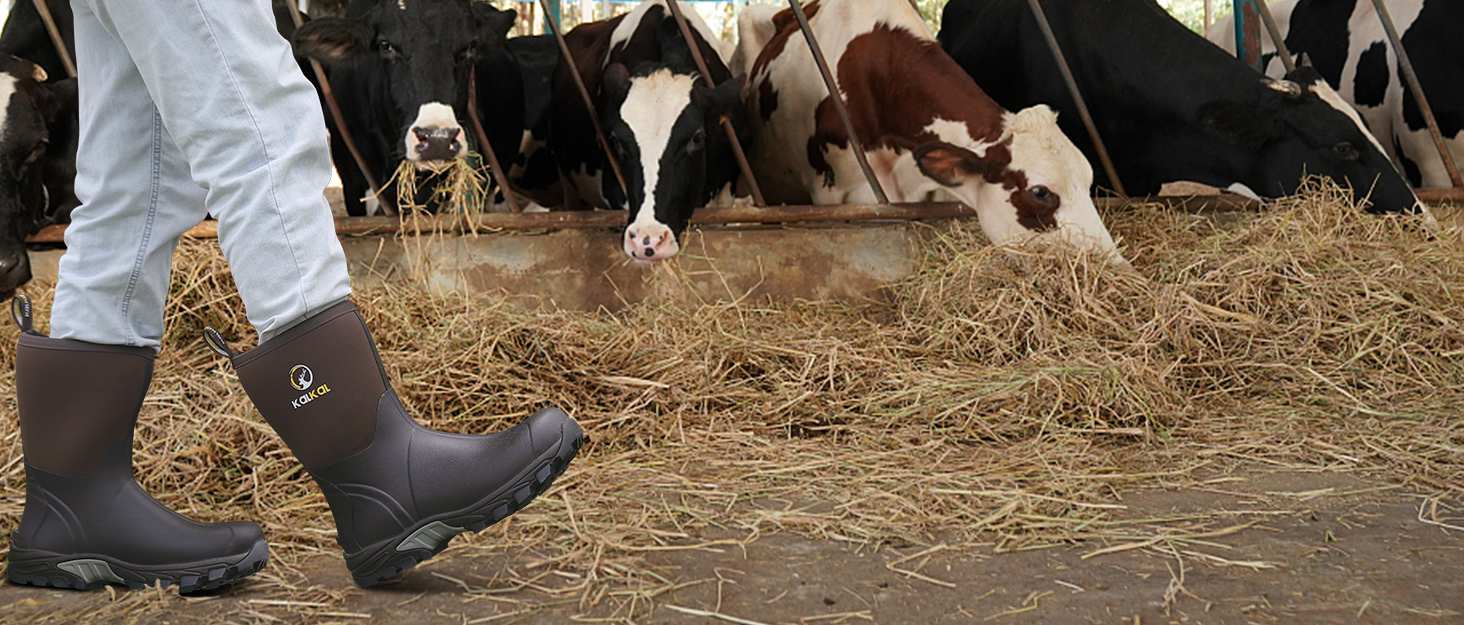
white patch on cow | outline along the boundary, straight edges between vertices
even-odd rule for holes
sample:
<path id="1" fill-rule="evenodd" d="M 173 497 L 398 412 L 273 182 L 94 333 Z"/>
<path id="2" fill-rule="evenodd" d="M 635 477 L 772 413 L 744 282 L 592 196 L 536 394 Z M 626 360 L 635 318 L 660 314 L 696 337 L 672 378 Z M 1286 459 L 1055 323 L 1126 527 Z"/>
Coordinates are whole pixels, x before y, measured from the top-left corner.
<path id="1" fill-rule="evenodd" d="M 641 206 L 630 208 L 635 211 L 630 229 L 646 229 L 656 226 L 667 227 L 656 220 L 655 190 L 660 180 L 660 162 L 668 148 L 676 120 L 690 104 L 694 79 L 691 75 L 677 74 L 663 68 L 647 76 L 634 78 L 620 110 L 620 116 L 631 131 L 640 153 L 644 200 Z M 676 255 L 675 241 L 673 236 L 669 250 L 663 257 L 657 249 L 657 256 L 664 258 Z"/>
<path id="2" fill-rule="evenodd" d="M 1253 200 L 1261 201 L 1263 199 L 1248 186 L 1239 182 L 1237 182 L 1224 189 L 1228 192 Z"/>
<path id="3" fill-rule="evenodd" d="M 1318 82 L 1307 86 L 1308 90 L 1330 106 L 1350 119 L 1361 133 L 1367 138 L 1380 153 L 1387 155 L 1388 151 L 1365 124 L 1354 107 L 1342 99 L 1338 93 L 1325 83 Z"/>
<path id="4" fill-rule="evenodd" d="M 730 67 L 734 75 L 747 75 L 751 73 L 752 67 L 761 52 L 776 34 L 776 28 L 772 18 L 784 8 L 777 5 L 750 5 L 743 8 L 737 17 L 738 37 L 737 47 L 733 55 Z"/>
<path id="5" fill-rule="evenodd" d="M 15 77 L 7 73 L 0 73 L 0 138 L 9 130 L 5 125 L 8 121 L 8 110 L 12 99 L 16 92 L 17 80 Z"/>
<path id="6" fill-rule="evenodd" d="M 438 102 L 431 102 L 420 106 L 417 118 L 409 126 L 404 140 L 407 159 L 413 161 L 418 161 L 421 156 L 417 148 L 418 140 L 413 131 L 418 128 L 426 130 L 437 129 L 455 129 L 462 134 L 462 129 L 451 106 Z M 467 151 L 466 141 L 459 139 L 459 148 L 456 158 L 461 158 L 465 156 Z"/>
<path id="7" fill-rule="evenodd" d="M 1029 187 L 1044 186 L 1061 197 L 1061 204 L 1055 216 L 1057 227 L 1055 231 L 1038 235 L 1043 242 L 1056 240 L 1080 249 L 1109 255 L 1114 260 L 1122 262 L 1117 246 L 1098 213 L 1091 196 L 1093 169 L 1082 153 L 1060 129 L 1055 112 L 1044 104 L 1006 115 L 1005 127 L 1011 138 L 1012 161 L 1008 168 L 1024 172 Z M 988 227 L 986 214 L 982 214 L 982 225 L 993 242 L 999 244 L 1031 237 L 1030 231 L 1018 223 L 1015 209 L 1010 202 L 1010 190 L 996 185 L 987 185 L 997 188 L 1002 197 L 1002 211 L 993 219 L 995 227 Z"/>
<path id="8" fill-rule="evenodd" d="M 664 15 L 669 16 L 669 9 L 665 8 L 665 0 L 646 0 L 634 8 L 617 26 L 611 36 L 604 63 L 608 64 L 610 55 L 631 38 L 639 27 L 648 11 L 655 6 L 663 6 Z M 683 4 L 683 11 L 689 26 L 707 42 L 717 53 L 724 64 L 733 56 L 732 45 L 715 34 L 705 22 L 698 11 L 693 8 L 689 9 Z"/>
<path id="9" fill-rule="evenodd" d="M 987 141 L 975 140 L 970 136 L 970 132 L 966 124 L 962 122 L 936 118 L 923 131 L 936 135 L 941 141 L 963 147 L 970 150 L 979 156 L 985 156 L 987 151 L 993 144 Z"/>

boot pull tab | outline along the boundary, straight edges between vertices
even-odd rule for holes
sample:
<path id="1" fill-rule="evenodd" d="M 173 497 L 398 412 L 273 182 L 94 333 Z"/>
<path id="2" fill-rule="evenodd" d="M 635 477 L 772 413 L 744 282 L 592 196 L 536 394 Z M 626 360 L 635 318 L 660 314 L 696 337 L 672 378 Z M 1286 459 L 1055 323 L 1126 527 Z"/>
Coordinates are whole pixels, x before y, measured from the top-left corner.
<path id="1" fill-rule="evenodd" d="M 21 294 L 15 294 L 12 303 L 11 310 L 13 319 L 22 332 L 29 334 L 35 334 L 33 327 L 33 309 L 31 301 L 25 296 Z"/>
<path id="2" fill-rule="evenodd" d="M 217 331 L 211 327 L 206 327 L 204 334 L 205 341 L 208 347 L 217 354 L 228 359 L 232 360 L 237 356 L 237 352 L 234 351 Z"/>

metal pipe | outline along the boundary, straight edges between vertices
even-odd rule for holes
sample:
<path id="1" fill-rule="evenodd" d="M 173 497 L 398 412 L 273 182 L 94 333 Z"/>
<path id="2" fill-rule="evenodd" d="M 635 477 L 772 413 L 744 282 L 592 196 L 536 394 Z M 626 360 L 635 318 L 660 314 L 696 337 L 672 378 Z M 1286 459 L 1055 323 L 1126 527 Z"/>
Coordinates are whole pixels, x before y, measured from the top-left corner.
<path id="1" fill-rule="evenodd" d="M 63 38 L 45 0 L 33 0 L 33 3 L 59 57 L 69 77 L 74 79 L 78 75 L 76 67 L 67 49 Z"/>
<path id="2" fill-rule="evenodd" d="M 1464 182 L 1452 153 L 1443 137 L 1433 110 L 1427 98 L 1392 18 L 1383 0 L 1372 0 L 1377 13 L 1397 57 L 1410 92 L 1416 101 L 1425 120 L 1431 137 L 1441 157 L 1452 184 L 1456 188 L 1464 188 Z"/>
<path id="3" fill-rule="evenodd" d="M 1119 177 L 1115 166 L 1103 141 L 1085 100 L 1078 86 L 1059 43 L 1041 5 L 1039 0 L 1028 0 L 1028 4 L 1053 55 L 1068 89 L 1078 110 L 1080 118 L 1086 129 L 1098 154 L 1101 165 L 1118 195 L 1122 197 L 1129 197 Z"/>
<path id="4" fill-rule="evenodd" d="M 546 21 L 557 43 L 569 73 L 585 106 L 598 142 L 614 177 L 627 198 L 629 189 L 622 169 L 601 125 L 593 98 L 587 88 L 577 66 L 573 55 L 566 43 L 558 23 L 553 21 Z M 547 0 L 538 0 L 538 4 L 548 13 Z"/>
<path id="5" fill-rule="evenodd" d="M 358 148 L 346 124 L 345 118 L 323 66 L 317 60 L 309 59 L 310 64 L 319 84 L 323 98 L 342 140 L 360 172 L 367 182 L 371 197 L 378 197 L 381 188 L 373 174 L 364 156 Z M 304 26 L 304 20 L 296 0 L 287 0 L 286 4 L 290 10 L 292 20 L 297 28 Z"/>
<path id="6" fill-rule="evenodd" d="M 756 179 L 732 121 L 728 115 L 723 114 L 720 120 L 720 125 L 724 130 L 742 175 L 746 180 L 756 206 L 766 206 L 766 200 Z M 711 73 L 695 36 L 679 5 L 679 0 L 667 0 L 666 4 L 679 27 L 683 37 L 690 50 L 692 57 L 708 86 L 715 87 Z"/>
<path id="7" fill-rule="evenodd" d="M 1260 39 L 1260 28 L 1253 17 L 1257 11 L 1253 0 L 1233 0 L 1233 19 L 1237 58 L 1258 71 L 1264 71 L 1262 64 L 1262 45 Z"/>
<path id="8" fill-rule="evenodd" d="M 1294 59 L 1287 47 L 1283 37 L 1281 36 L 1279 27 L 1265 0 L 1254 0 L 1263 24 L 1281 59 L 1287 74 L 1293 72 L 1296 68 Z"/>
<path id="9" fill-rule="evenodd" d="M 477 104 L 477 91 L 476 66 L 469 71 L 468 90 L 468 114 L 478 140 L 482 148 L 482 153 L 489 161 L 490 172 L 496 181 L 506 200 L 512 213 L 522 213 L 522 208 L 516 198 L 506 172 L 502 166 L 480 120 Z"/>
<path id="10" fill-rule="evenodd" d="M 830 100 L 834 106 L 846 130 L 853 153 L 878 203 L 889 204 L 889 199 L 875 173 L 870 165 L 862 143 L 858 137 L 842 94 L 832 73 L 809 23 L 807 16 L 800 0 L 789 0 L 790 7 L 809 46 L 812 55 L 828 91 Z"/>

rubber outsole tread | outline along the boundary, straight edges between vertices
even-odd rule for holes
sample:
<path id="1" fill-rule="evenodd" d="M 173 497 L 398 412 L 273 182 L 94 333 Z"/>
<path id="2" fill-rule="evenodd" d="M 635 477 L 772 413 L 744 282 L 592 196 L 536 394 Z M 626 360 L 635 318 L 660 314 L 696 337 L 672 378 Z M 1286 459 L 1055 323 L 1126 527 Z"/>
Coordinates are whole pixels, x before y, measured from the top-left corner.
<path id="1" fill-rule="evenodd" d="M 40 575 L 18 571 L 15 567 L 8 567 L 7 580 L 12 584 L 86 591 L 99 589 L 110 584 L 137 590 L 159 586 L 163 588 L 179 587 L 180 595 L 211 591 L 233 584 L 261 570 L 268 562 L 268 545 L 262 538 L 236 563 L 211 567 L 201 572 L 136 571 L 118 562 L 108 561 L 108 565 L 124 579 L 120 582 L 101 580 L 90 582 L 56 567 L 51 574 Z"/>

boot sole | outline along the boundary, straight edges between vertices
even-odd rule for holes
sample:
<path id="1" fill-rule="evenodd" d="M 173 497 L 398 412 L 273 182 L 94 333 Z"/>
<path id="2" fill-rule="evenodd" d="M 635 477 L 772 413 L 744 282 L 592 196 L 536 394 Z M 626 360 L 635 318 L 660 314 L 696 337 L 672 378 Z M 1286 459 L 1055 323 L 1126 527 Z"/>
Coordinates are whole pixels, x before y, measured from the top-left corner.
<path id="1" fill-rule="evenodd" d="M 583 445 L 585 435 L 579 425 L 571 419 L 563 424 L 558 444 L 543 453 L 511 482 L 478 502 L 465 508 L 423 519 L 402 533 L 346 557 L 347 565 L 356 584 L 364 588 L 396 580 L 420 563 L 433 557 L 445 549 L 453 538 L 462 533 L 482 531 L 519 511 L 550 487 L 555 480 L 564 473 Z"/>
<path id="2" fill-rule="evenodd" d="M 262 538 L 255 542 L 247 552 L 199 562 L 161 565 L 138 565 L 100 554 L 63 554 L 13 545 L 7 559 L 7 579 L 14 584 L 77 590 L 94 590 L 110 584 L 138 590 L 154 586 L 166 588 L 177 586 L 181 595 L 212 590 L 234 583 L 261 570 L 268 560 L 268 543 Z"/>

